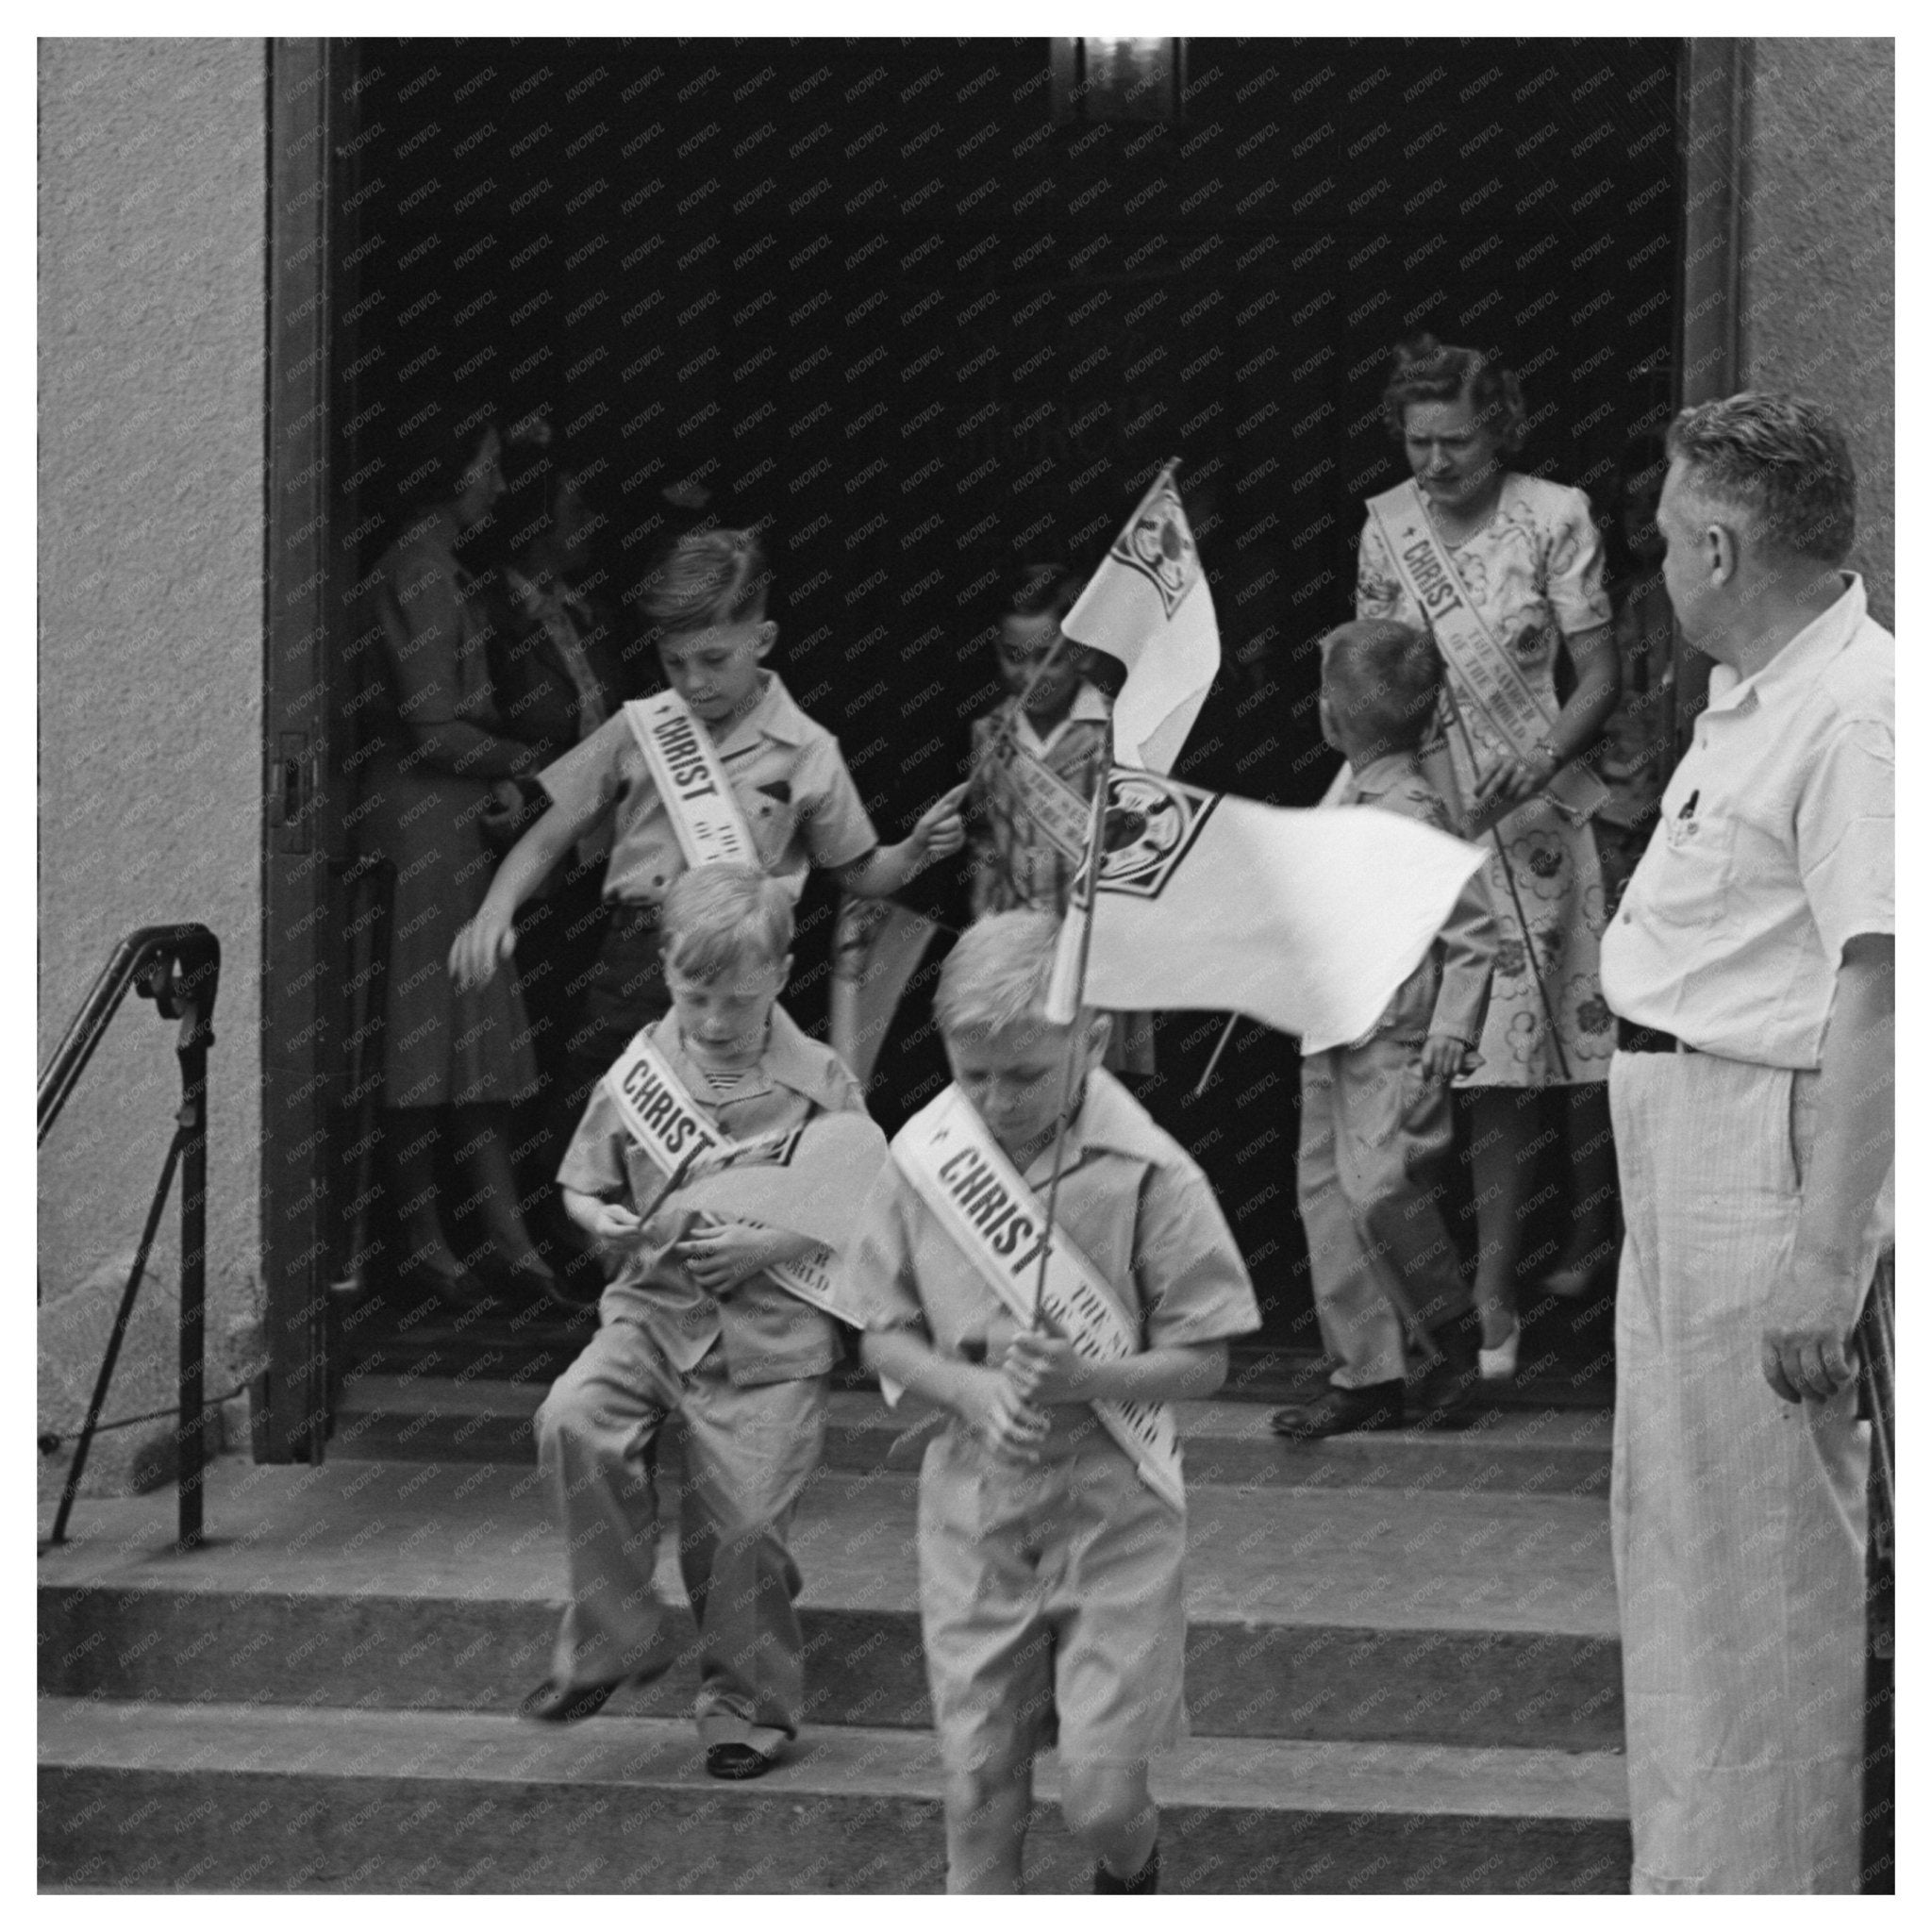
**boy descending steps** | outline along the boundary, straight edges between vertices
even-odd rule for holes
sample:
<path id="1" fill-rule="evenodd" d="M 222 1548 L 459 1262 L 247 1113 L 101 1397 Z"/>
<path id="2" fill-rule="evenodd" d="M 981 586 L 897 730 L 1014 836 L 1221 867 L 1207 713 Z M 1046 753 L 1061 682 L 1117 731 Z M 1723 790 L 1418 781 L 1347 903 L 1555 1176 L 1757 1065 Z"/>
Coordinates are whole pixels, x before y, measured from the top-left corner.
<path id="1" fill-rule="evenodd" d="M 1042 912 L 1010 912 L 983 919 L 964 935 L 942 967 L 935 1009 L 956 1082 L 903 1129 L 865 1207 L 844 1274 L 872 1367 L 950 1415 L 922 1465 L 918 1530 L 923 1631 L 945 1784 L 949 1890 L 1018 1891 L 1035 1752 L 1058 1739 L 1067 1823 L 1096 1857 L 1096 1892 L 1158 1890 L 1157 1814 L 1148 1790 L 1149 1758 L 1183 1739 L 1185 1507 L 1172 1399 L 1210 1395 L 1226 1375 L 1226 1340 L 1258 1327 L 1258 1310 L 1239 1253 L 1201 1171 L 1100 1065 L 1108 1021 L 1087 1009 L 1066 1029 L 1042 1018 L 1058 924 Z M 1068 1050 L 1076 1053 L 1041 1321 L 1033 1317 Z"/>
<path id="2" fill-rule="evenodd" d="M 885 1150 L 849 1074 L 829 1050 L 805 1037 L 775 1001 L 791 968 L 791 900 L 781 884 L 750 866 L 719 862 L 679 874 L 663 900 L 664 968 L 673 1011 L 634 1039 L 593 1094 L 560 1172 L 566 1209 L 590 1236 L 623 1257 L 590 1345 L 552 1389 L 536 1420 L 540 1453 L 567 1547 L 571 1593 L 548 1678 L 523 1705 L 526 1716 L 563 1723 L 592 1715 L 621 1685 L 658 1677 L 672 1662 L 663 1607 L 653 1590 L 657 1517 L 647 1453 L 665 1420 L 678 1413 L 687 1432 L 679 1558 L 699 1634 L 698 1728 L 713 1776 L 761 1775 L 798 1727 L 803 1699 L 798 1571 L 785 1544 L 791 1509 L 821 1452 L 827 1375 L 840 1355 L 822 1246 L 850 1222 Z M 847 1149 L 789 1225 L 816 1222 L 808 1233 L 790 1233 L 756 1218 L 776 1185 L 772 1163 L 793 1159 L 800 1127 L 807 1150 L 818 1136 Z"/>

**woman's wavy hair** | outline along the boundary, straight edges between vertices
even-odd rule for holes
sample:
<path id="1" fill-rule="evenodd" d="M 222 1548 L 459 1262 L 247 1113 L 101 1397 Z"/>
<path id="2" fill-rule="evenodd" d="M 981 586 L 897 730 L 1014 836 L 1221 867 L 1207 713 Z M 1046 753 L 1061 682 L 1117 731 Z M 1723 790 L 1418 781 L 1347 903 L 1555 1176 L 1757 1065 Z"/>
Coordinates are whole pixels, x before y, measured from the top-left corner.
<path id="1" fill-rule="evenodd" d="M 1513 453 L 1524 440 L 1526 412 L 1522 389 L 1516 376 L 1496 353 L 1441 343 L 1426 332 L 1397 344 L 1383 398 L 1384 418 L 1392 441 L 1404 441 L 1404 410 L 1411 404 L 1467 402 L 1482 423 L 1491 428 L 1504 453 Z"/>

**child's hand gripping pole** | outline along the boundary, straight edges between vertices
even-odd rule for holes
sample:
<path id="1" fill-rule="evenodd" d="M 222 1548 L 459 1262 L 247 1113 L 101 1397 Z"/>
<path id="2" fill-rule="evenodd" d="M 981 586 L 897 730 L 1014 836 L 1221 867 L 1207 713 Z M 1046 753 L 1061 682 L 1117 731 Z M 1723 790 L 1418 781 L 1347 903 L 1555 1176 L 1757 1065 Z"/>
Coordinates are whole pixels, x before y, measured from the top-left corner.
<path id="1" fill-rule="evenodd" d="M 1073 1106 L 1075 1066 L 1085 1058 L 1087 1046 L 1079 1023 L 1098 895 L 1105 824 L 1113 760 L 1113 735 L 1110 718 L 1106 729 L 1100 773 L 1091 808 L 1088 849 L 1082 872 L 1075 882 L 1074 896 L 1077 903 L 1082 878 L 1085 883 L 1085 904 L 1078 910 L 1081 927 L 1071 987 L 1056 984 L 1049 995 L 1049 1012 L 1066 1011 L 1069 1030 L 1061 1072 L 1061 1084 L 1043 1231 L 1035 1287 L 1031 1327 L 1038 1333 L 1050 1332 L 1043 1303 L 1046 1275 L 1055 1233 L 1058 1198 L 1063 1167 L 1066 1132 Z"/>

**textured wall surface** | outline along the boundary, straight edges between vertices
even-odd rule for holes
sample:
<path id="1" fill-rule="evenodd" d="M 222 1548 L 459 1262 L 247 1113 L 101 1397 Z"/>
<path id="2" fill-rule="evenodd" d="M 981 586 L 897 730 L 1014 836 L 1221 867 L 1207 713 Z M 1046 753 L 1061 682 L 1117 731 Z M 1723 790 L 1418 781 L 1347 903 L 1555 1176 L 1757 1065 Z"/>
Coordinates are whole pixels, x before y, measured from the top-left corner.
<path id="1" fill-rule="evenodd" d="M 1864 573 L 1874 614 L 1890 627 L 1893 619 L 1894 57 L 1890 40 L 1765 39 L 1752 42 L 1742 243 L 1742 374 L 1751 386 L 1791 389 L 1809 394 L 1838 413 L 1852 437 L 1860 483 L 1859 537 L 1852 565 Z"/>
<path id="2" fill-rule="evenodd" d="M 222 1330 L 253 1310 L 258 1270 L 259 882 L 266 49 L 260 41 L 41 41 L 39 47 L 40 607 L 39 657 L 39 1050 L 45 1057 L 117 939 L 142 923 L 193 918 L 215 929 L 225 951 L 212 1064 L 209 1231 L 210 1331 L 218 1376 Z M 42 1157 L 39 1182 L 41 1427 L 62 1428 L 82 1412 L 119 1283 L 104 1276 L 133 1251 L 179 1095 L 173 1026 L 132 995 Z M 110 1415 L 154 1407 L 171 1394 L 177 1201 L 108 1404 Z M 103 1439 L 95 1462 L 110 1479 L 144 1432 Z"/>

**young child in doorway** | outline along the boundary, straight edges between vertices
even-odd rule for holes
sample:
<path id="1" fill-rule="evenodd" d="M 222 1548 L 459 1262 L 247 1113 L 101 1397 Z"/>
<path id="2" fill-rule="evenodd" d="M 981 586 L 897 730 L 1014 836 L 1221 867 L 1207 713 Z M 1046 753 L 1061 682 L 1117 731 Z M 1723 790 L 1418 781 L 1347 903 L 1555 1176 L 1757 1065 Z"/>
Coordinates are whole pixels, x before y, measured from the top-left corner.
<path id="1" fill-rule="evenodd" d="M 664 1607 L 653 1590 L 657 1516 L 647 1452 L 674 1411 L 685 1422 L 687 1460 L 678 1556 L 698 1628 L 701 1675 L 696 1722 L 713 1776 L 759 1776 L 797 1731 L 804 1699 L 801 1635 L 794 1605 L 802 1578 L 785 1542 L 794 1504 L 821 1454 L 827 1375 L 841 1355 L 835 1322 L 781 1289 L 764 1271 L 809 1252 L 811 1240 L 708 1212 L 701 1219 L 630 1128 L 608 1080 L 595 1090 L 560 1170 L 566 1209 L 589 1235 L 623 1257 L 591 1343 L 552 1388 L 536 1419 L 540 1454 L 568 1552 L 571 1600 L 557 1639 L 550 1675 L 522 1707 L 529 1718 L 566 1723 L 592 1715 L 619 1687 L 658 1677 L 672 1663 Z M 679 874 L 663 897 L 664 969 L 673 1009 L 639 1036 L 658 1057 L 647 1084 L 657 1108 L 686 1115 L 685 1136 L 713 1127 L 735 1141 L 803 1125 L 823 1112 L 864 1112 L 858 1085 L 830 1050 L 808 1039 L 775 1002 L 790 972 L 793 905 L 782 883 L 745 864 L 715 863 Z"/>
<path id="2" fill-rule="evenodd" d="M 935 1008 L 956 1083 L 903 1129 L 862 1212 L 847 1269 L 868 1363 L 950 1417 L 925 1453 L 920 1480 L 919 1549 L 923 1633 L 945 1781 L 949 1890 L 1018 1891 L 1035 1752 L 1058 1739 L 1066 1821 L 1096 1858 L 1094 1891 L 1148 1893 L 1158 1889 L 1158 1815 L 1148 1790 L 1149 1759 L 1182 1739 L 1184 1503 L 1169 1401 L 1211 1394 L 1226 1375 L 1226 1341 L 1258 1327 L 1258 1310 L 1240 1254 L 1200 1169 L 1100 1065 L 1108 1020 L 1084 1009 L 1070 1029 L 1042 1017 L 1058 923 L 1043 912 L 991 915 L 966 932 L 942 967 Z M 1043 1324 L 1032 1305 L 1069 1051 L 1077 1063 L 1067 1116 Z"/>
<path id="3" fill-rule="evenodd" d="M 1064 914 L 1081 860 L 1090 804 L 1107 765 L 1110 699 L 1089 678 L 1089 652 L 1062 635 L 1059 624 L 1081 593 L 1082 581 L 1061 563 L 1044 562 L 1024 565 L 1010 589 L 995 642 L 997 667 L 1008 697 L 973 724 L 968 808 L 977 824 L 972 839 L 971 905 L 974 917 L 1019 908 Z M 1154 1071 L 1152 1016 L 1135 1012 L 1114 1014 L 1106 1064 L 1114 1071 L 1144 1075 Z"/>
<path id="4" fill-rule="evenodd" d="M 1480 1333 L 1440 1203 L 1454 1139 L 1449 1080 L 1462 1070 L 1481 1032 L 1497 935 L 1478 873 L 1466 885 L 1434 945 L 1361 1041 L 1304 1057 L 1297 1194 L 1309 1250 L 1313 1295 L 1325 1347 L 1338 1363 L 1323 1394 L 1273 1415 L 1274 1429 L 1295 1440 L 1401 1426 L 1412 1407 L 1438 1427 L 1457 1425 L 1474 1379 Z M 1375 807 L 1450 831 L 1449 812 L 1424 774 L 1416 756 L 1436 704 L 1443 670 L 1428 636 L 1404 624 L 1377 620 L 1344 624 L 1323 639 L 1320 716 L 1325 740 L 1349 758 L 1349 776 L 1327 807 Z M 1411 1341 L 1421 1353 L 1413 1405 L 1407 1388 Z"/>

